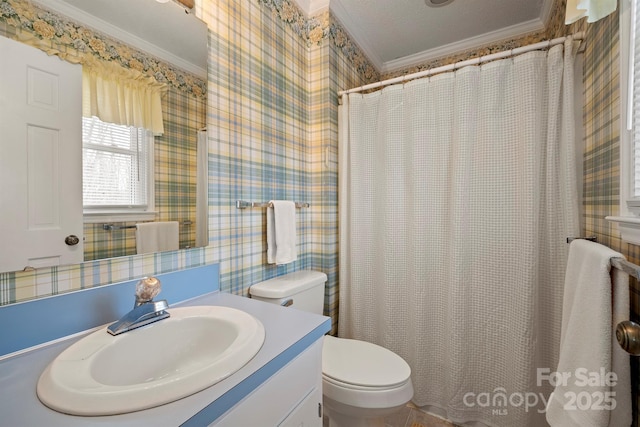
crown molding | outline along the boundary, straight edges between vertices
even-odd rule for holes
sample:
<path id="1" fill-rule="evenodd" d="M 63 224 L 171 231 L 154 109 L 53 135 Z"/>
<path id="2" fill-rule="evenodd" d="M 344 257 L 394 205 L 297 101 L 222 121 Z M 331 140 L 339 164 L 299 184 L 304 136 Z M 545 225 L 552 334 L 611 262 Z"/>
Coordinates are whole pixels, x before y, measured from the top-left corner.
<path id="1" fill-rule="evenodd" d="M 431 60 L 448 56 L 452 54 L 461 52 L 519 36 L 528 33 L 539 31 L 545 28 L 544 21 L 540 18 L 532 20 L 478 36 L 459 41 L 394 60 L 385 62 L 379 70 L 381 74 L 398 71 L 423 64 Z M 371 53 L 365 50 L 365 46 L 360 46 L 367 55 Z"/>
<path id="2" fill-rule="evenodd" d="M 383 61 L 372 47 L 368 43 L 364 38 L 355 36 L 355 34 L 362 34 L 362 31 L 357 31 L 359 27 L 358 21 L 347 12 L 340 0 L 331 0 L 330 4 L 330 8 L 333 13 L 333 15 L 339 22 L 351 40 L 353 42 L 358 46 L 374 68 L 379 72 L 383 67 Z M 349 30 L 353 28 L 353 32 Z"/>
<path id="3" fill-rule="evenodd" d="M 554 0 L 544 0 L 542 7 L 540 18 L 544 25 L 545 25 L 550 22 L 552 12 L 554 8 L 555 2 Z"/>
<path id="4" fill-rule="evenodd" d="M 201 67 L 149 42 L 114 25 L 63 1 L 57 0 L 37 0 L 34 2 L 89 27 L 101 32 L 114 39 L 139 49 L 144 52 L 163 60 L 195 75 L 204 79 L 208 78 L 206 69 Z"/>
<path id="5" fill-rule="evenodd" d="M 306 17 L 308 18 L 326 10 L 329 9 L 330 0 L 294 0 L 295 4 L 299 7 Z"/>

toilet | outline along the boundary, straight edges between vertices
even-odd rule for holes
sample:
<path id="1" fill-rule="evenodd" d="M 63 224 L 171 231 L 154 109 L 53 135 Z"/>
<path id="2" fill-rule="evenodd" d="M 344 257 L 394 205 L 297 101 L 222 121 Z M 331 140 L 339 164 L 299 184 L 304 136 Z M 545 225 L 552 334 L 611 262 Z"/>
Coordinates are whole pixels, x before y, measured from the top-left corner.
<path id="1" fill-rule="evenodd" d="M 410 377 L 411 371 L 409 365 L 399 356 L 387 349 L 369 342 L 335 337 L 326 334 L 323 343 L 322 356 L 323 400 L 325 412 L 329 419 L 331 427 L 384 427 L 384 418 L 403 408 L 413 398 L 413 387 Z M 326 274 L 317 271 L 303 270 L 274 278 L 251 286 L 249 291 L 251 298 L 319 314 L 323 314 L 324 295 L 324 286 L 327 280 Z"/>

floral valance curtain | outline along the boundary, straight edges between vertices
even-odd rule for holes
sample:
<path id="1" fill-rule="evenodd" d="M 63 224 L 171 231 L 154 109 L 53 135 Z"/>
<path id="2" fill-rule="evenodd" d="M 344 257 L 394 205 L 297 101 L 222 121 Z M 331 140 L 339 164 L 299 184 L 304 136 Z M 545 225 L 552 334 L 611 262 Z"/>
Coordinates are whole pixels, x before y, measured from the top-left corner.
<path id="1" fill-rule="evenodd" d="M 147 76 L 136 70 L 124 68 L 116 64 L 100 62 L 99 64 L 83 64 L 83 117 L 90 117 L 94 116 L 105 122 L 137 127 L 151 130 L 156 136 L 164 133 L 162 113 L 161 97 L 167 86 L 157 82 L 153 77 Z"/>
<path id="2" fill-rule="evenodd" d="M 21 33 L 18 40 L 44 51 L 50 55 L 55 55 L 68 62 L 83 64 L 83 116 L 88 117 L 95 116 L 105 122 L 144 128 L 150 130 L 156 135 L 160 135 L 164 132 L 162 115 L 161 98 L 167 88 L 166 84 L 158 82 L 155 78 L 135 69 L 128 69 L 115 62 L 101 60 L 90 54 L 72 49 L 64 49 L 49 40 L 42 39 L 28 33 Z"/>

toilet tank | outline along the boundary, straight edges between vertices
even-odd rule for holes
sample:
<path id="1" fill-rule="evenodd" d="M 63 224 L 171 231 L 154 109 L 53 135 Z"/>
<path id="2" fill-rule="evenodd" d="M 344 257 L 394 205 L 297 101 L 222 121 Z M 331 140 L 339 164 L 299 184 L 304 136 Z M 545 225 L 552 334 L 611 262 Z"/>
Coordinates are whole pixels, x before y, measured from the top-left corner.
<path id="1" fill-rule="evenodd" d="M 303 270 L 279 276 L 253 285 L 248 289 L 252 299 L 293 307 L 301 310 L 318 314 L 323 314 L 324 298 L 324 285 L 327 280 L 326 274 L 317 271 L 307 270 Z"/>

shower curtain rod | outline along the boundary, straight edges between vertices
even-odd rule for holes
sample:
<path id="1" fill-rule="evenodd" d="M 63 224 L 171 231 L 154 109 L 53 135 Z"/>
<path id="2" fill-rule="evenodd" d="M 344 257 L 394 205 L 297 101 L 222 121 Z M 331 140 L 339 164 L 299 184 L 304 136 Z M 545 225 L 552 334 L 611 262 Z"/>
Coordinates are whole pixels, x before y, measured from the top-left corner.
<path id="1" fill-rule="evenodd" d="M 471 65 L 477 65 L 489 61 L 506 58 L 528 52 L 547 48 L 566 42 L 567 36 L 558 38 L 512 49 L 466 60 L 402 76 L 393 78 L 347 90 L 339 91 L 338 96 L 340 96 L 351 93 L 357 93 L 365 90 L 377 88 L 407 81 L 448 71 L 452 71 L 456 69 Z M 584 36 L 584 32 L 578 32 L 572 36 L 574 40 L 583 40 Z"/>

